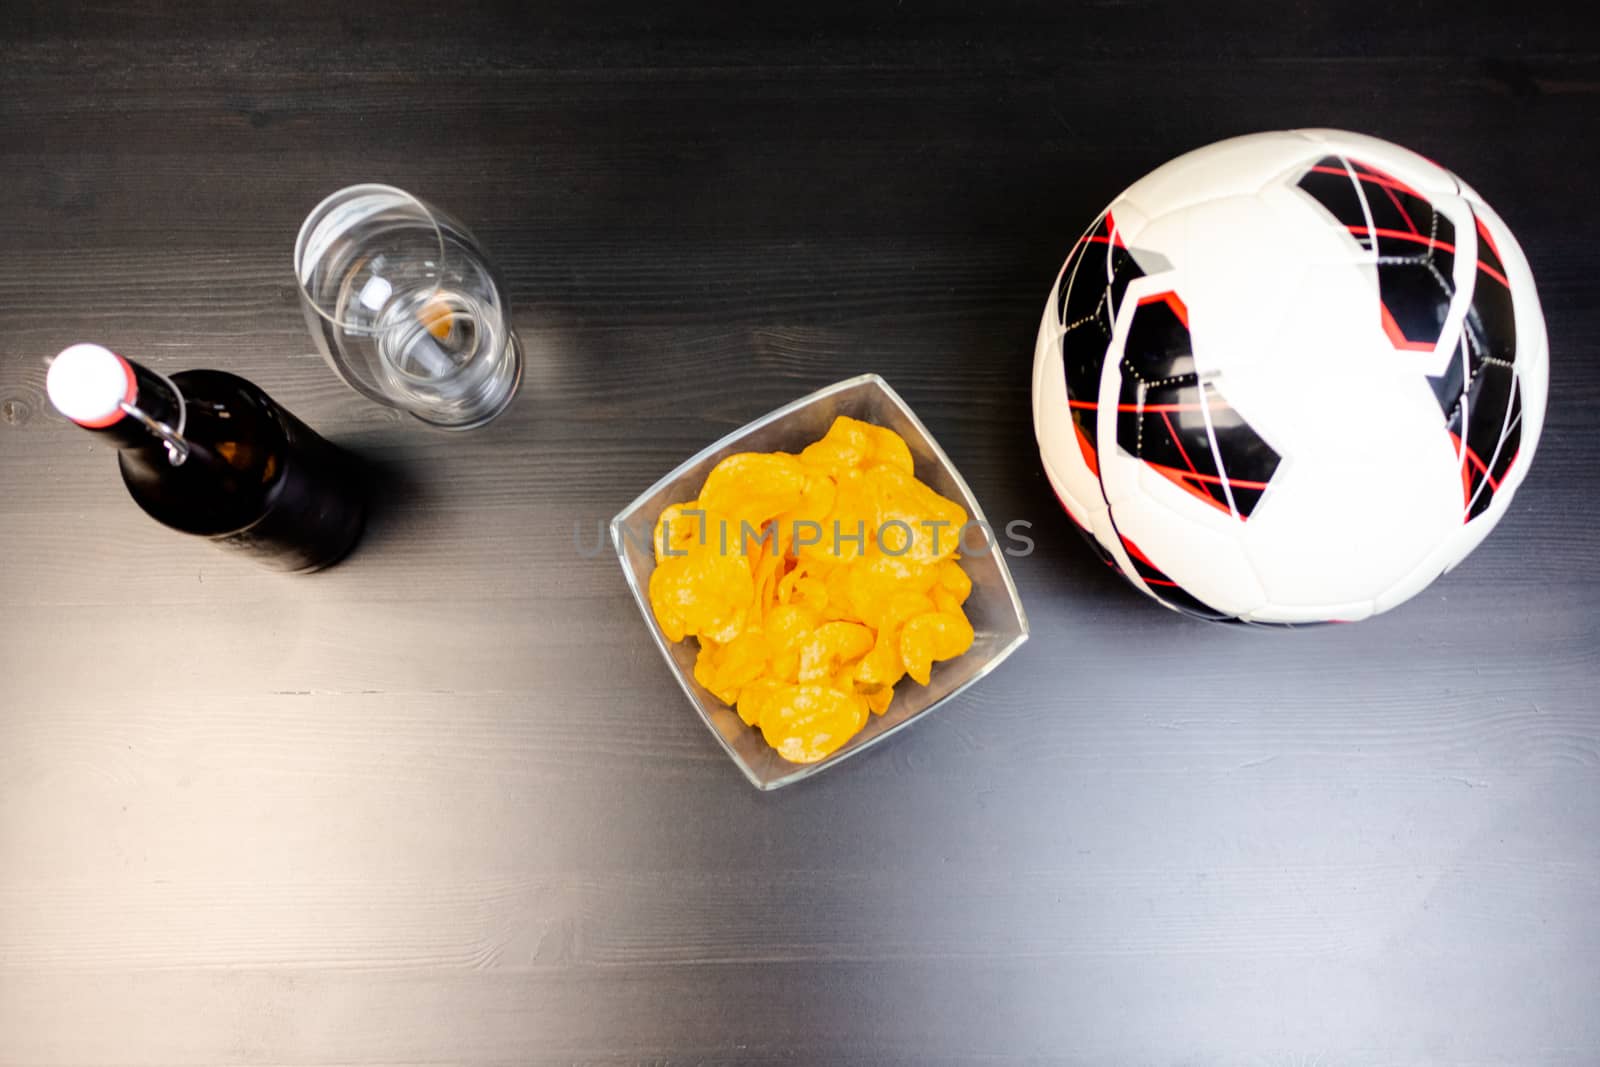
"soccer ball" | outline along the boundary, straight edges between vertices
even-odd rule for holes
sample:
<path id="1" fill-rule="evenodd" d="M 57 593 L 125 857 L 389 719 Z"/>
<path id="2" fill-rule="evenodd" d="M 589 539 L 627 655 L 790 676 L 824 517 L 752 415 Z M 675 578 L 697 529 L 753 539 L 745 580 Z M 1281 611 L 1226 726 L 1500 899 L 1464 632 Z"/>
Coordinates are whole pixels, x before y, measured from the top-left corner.
<path id="1" fill-rule="evenodd" d="M 1465 557 L 1499 521 L 1528 468 L 1540 434 L 1548 384 L 1547 335 L 1532 275 L 1516 239 L 1479 195 L 1442 167 L 1392 143 L 1338 130 L 1299 130 L 1239 137 L 1186 153 L 1122 192 L 1072 248 L 1046 306 L 1036 346 L 1033 386 L 1035 428 L 1046 472 L 1065 509 L 1108 565 L 1166 607 L 1206 619 L 1275 625 L 1358 620 L 1401 604 Z"/>

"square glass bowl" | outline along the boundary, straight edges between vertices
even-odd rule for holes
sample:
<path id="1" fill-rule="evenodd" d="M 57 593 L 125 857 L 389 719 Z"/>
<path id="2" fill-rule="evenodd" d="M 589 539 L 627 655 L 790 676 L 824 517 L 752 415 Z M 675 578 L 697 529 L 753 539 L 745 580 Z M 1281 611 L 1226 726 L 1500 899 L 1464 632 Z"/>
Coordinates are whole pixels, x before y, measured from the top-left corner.
<path id="1" fill-rule="evenodd" d="M 611 521 L 612 541 L 647 628 L 704 723 L 751 783 L 763 790 L 777 789 L 822 771 L 878 743 L 938 707 L 999 666 L 1028 636 L 1028 622 L 997 537 L 987 538 L 988 551 L 980 551 L 979 531 L 968 531 L 961 564 L 972 579 L 972 592 L 964 608 L 975 630 L 975 644 L 965 655 L 935 664 L 927 687 L 903 678 L 886 715 L 871 715 L 861 731 L 824 760 L 811 764 L 789 763 L 767 744 L 757 728 L 745 725 L 735 712 L 694 681 L 693 668 L 699 645 L 692 639 L 670 644 L 657 624 L 648 600 L 648 581 L 655 565 L 652 540 L 656 520 L 666 506 L 695 498 L 710 471 L 723 457 L 740 452 L 798 451 L 824 435 L 837 416 L 844 415 L 892 429 L 905 439 L 913 456 L 916 476 L 941 494 L 960 503 L 973 522 L 985 522 L 981 507 L 953 464 L 900 396 L 877 374 L 866 374 L 835 383 L 778 409 L 711 444 L 654 484 Z"/>

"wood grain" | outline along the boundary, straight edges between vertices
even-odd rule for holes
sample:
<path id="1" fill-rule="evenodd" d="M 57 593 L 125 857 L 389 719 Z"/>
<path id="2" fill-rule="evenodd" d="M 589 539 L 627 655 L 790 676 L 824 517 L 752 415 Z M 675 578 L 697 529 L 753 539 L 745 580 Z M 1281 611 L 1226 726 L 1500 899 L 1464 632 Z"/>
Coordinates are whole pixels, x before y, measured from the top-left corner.
<path id="1" fill-rule="evenodd" d="M 1600 314 L 1591 174 L 1600 166 L 1600 22 L 1595 13 L 1391 3 L 1301 4 L 1266 17 L 1255 5 L 828 3 L 764 9 L 615 0 L 453 5 L 395 0 L 379 10 L 269 0 L 219 11 L 198 1 L 12 5 L 0 40 L 0 917 L 0 1064 L 425 1064 L 1590 1064 L 1600 1058 L 1600 658 Z M 1519 233 L 1541 287 L 1555 361 L 1545 439 L 1513 509 L 1481 550 L 1402 609 L 1357 626 L 1268 635 L 1194 624 L 1153 609 L 1078 544 L 1039 470 L 1026 408 L 1038 304 L 1075 233 L 1123 185 L 1175 153 L 1233 133 L 1306 124 L 1356 127 L 1409 144 L 1463 174 Z M 675 690 L 597 527 L 690 452 L 802 392 L 869 369 L 888 377 L 943 443 L 993 519 L 1031 521 L 1037 551 L 1012 562 L 1034 637 L 1005 668 L 912 732 L 826 776 L 771 796 L 748 789 Z M 242 373 L 368 463 L 379 504 L 360 552 L 312 580 L 275 577 L 149 523 L 118 487 L 113 456 L 47 410 L 43 357 L 78 339 L 101 339 L 163 371 L 214 365 Z M 356 180 L 390 180 L 440 201 L 479 232 L 505 275 L 529 359 L 524 395 L 500 421 L 469 435 L 435 432 L 351 395 L 312 352 L 287 264 L 299 219 L 326 191 Z"/>

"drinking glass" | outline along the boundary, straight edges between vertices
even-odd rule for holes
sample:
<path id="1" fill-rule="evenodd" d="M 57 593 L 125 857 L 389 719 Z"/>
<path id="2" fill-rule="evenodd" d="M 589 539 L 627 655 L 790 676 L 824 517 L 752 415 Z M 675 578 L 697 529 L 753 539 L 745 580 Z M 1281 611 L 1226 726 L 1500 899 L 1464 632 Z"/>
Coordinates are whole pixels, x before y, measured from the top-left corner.
<path id="1" fill-rule="evenodd" d="M 306 219 L 296 241 L 295 266 L 305 317 L 324 357 L 343 380 L 361 394 L 445 429 L 467 429 L 483 425 L 506 408 L 520 385 L 522 350 L 510 324 L 500 284 L 473 236 L 461 224 L 415 196 L 389 185 L 365 184 L 344 188 L 323 200 Z"/>

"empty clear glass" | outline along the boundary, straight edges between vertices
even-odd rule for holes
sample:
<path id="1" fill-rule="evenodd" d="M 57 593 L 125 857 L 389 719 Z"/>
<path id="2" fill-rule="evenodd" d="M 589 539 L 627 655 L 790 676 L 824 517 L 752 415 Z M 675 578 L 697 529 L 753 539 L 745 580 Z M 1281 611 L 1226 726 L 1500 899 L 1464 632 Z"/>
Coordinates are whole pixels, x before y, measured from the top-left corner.
<path id="1" fill-rule="evenodd" d="M 463 430 L 484 424 L 506 408 L 521 382 L 522 356 L 497 279 L 473 236 L 455 220 L 400 188 L 365 183 L 343 189 L 326 198 L 306 219 L 296 240 L 295 265 L 305 316 L 323 356 L 346 383 L 370 399 L 404 410 L 434 426 Z"/>

